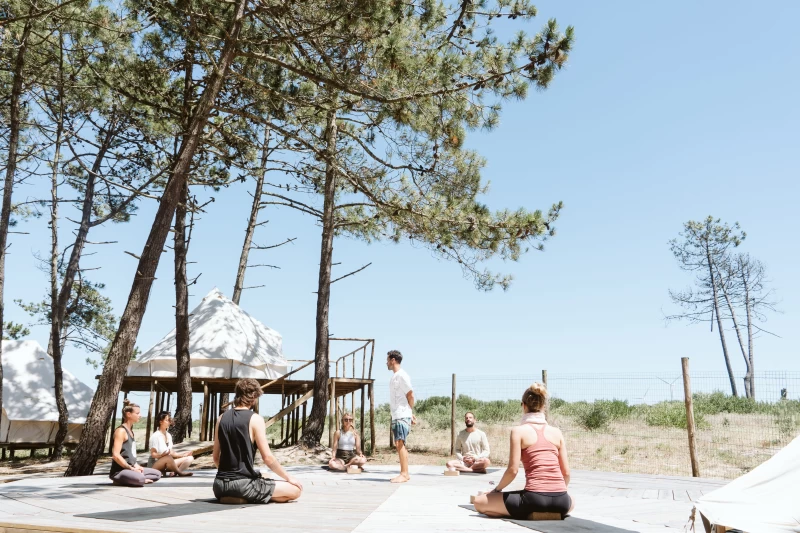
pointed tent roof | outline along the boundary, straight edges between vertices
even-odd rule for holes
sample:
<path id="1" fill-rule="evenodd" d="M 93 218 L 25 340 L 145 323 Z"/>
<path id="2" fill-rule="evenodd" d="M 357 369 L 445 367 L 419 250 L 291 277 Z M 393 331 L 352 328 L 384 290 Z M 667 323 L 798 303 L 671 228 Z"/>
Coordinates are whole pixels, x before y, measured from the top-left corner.
<path id="1" fill-rule="evenodd" d="M 286 373 L 288 365 L 282 354 L 282 336 L 276 331 L 264 325 L 214 288 L 191 313 L 189 323 L 189 348 L 191 359 L 191 377 L 198 377 L 274 379 Z M 176 333 L 174 329 L 154 346 L 142 354 L 128 366 L 127 376 L 175 377 L 177 373 L 176 352 Z"/>
<path id="2" fill-rule="evenodd" d="M 712 523 L 745 531 L 764 533 L 783 533 L 800 531 L 800 511 L 797 484 L 800 477 L 800 435 L 767 461 L 721 488 L 702 496 L 695 504 L 695 508 Z"/>
<path id="3" fill-rule="evenodd" d="M 53 386 L 55 382 L 52 357 L 35 340 L 25 340 L 21 341 L 3 340 L 2 345 L 2 361 L 4 373 L 3 390 L 3 418 L 13 421 L 58 422 L 58 413 Z M 68 408 L 70 424 L 84 424 L 95 391 L 64 369 L 63 378 L 64 397 Z"/>

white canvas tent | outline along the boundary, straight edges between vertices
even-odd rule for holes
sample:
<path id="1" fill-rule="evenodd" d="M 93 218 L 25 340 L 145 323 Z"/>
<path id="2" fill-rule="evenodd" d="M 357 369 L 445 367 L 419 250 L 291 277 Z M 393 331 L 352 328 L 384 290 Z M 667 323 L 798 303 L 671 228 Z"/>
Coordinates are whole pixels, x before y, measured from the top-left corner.
<path id="1" fill-rule="evenodd" d="M 710 523 L 741 530 L 750 533 L 775 533 L 800 532 L 800 437 L 797 437 L 787 446 L 763 464 L 719 489 L 703 496 L 696 502 L 695 507 Z"/>
<path id="2" fill-rule="evenodd" d="M 2 341 L 2 361 L 4 373 L 3 388 L 3 408 L 0 423 L 0 443 L 27 444 L 44 444 L 53 443 L 58 429 L 58 413 L 55 400 L 54 387 L 55 378 L 52 359 L 36 340 Z M 94 394 L 93 390 L 65 370 L 63 376 L 64 395 L 69 414 L 68 433 L 66 443 L 78 442 Z"/>
<path id="3" fill-rule="evenodd" d="M 215 287 L 192 312 L 189 321 L 189 348 L 191 360 L 191 377 L 196 378 L 212 378 L 235 379 L 243 378 L 274 379 L 287 373 L 288 365 L 282 354 L 282 337 L 278 332 L 267 327 L 244 311 Z M 175 378 L 177 374 L 175 329 L 154 346 L 142 354 L 128 366 L 127 375 L 133 377 L 141 376 Z"/>

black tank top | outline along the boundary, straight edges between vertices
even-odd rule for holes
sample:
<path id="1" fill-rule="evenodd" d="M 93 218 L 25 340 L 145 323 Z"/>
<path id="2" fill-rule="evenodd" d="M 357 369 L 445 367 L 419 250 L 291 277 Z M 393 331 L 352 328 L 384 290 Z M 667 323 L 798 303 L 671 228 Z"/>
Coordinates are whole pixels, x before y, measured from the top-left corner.
<path id="1" fill-rule="evenodd" d="M 224 480 L 239 479 L 253 479 L 261 477 L 260 473 L 254 469 L 254 456 L 257 446 L 251 439 L 249 429 L 250 419 L 255 413 L 249 409 L 234 409 L 226 410 L 219 421 L 218 436 L 221 451 L 218 471 L 216 477 Z"/>
<path id="2" fill-rule="evenodd" d="M 135 440 L 133 432 L 123 425 L 119 426 L 124 429 L 128 435 L 128 440 L 122 444 L 121 450 L 120 454 L 127 463 L 132 466 L 136 465 Z M 109 477 L 112 477 L 124 469 L 117 462 L 112 459 Z"/>

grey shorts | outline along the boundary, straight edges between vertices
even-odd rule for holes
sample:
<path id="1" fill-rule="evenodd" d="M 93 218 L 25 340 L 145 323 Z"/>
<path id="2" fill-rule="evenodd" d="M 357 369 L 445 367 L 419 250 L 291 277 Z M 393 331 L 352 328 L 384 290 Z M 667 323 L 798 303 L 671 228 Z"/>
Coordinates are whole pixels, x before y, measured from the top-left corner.
<path id="1" fill-rule="evenodd" d="M 213 485 L 213 492 L 216 498 L 229 497 L 243 498 L 249 503 L 268 503 L 274 493 L 275 487 L 275 480 L 264 478 L 249 479 L 245 478 L 228 480 L 215 478 Z"/>

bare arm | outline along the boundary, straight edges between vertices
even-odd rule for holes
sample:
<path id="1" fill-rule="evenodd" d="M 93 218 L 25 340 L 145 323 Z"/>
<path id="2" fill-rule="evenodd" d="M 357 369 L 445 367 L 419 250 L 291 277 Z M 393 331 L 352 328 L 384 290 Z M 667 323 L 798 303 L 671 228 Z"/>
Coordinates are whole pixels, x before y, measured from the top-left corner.
<path id="1" fill-rule="evenodd" d="M 415 402 L 413 391 L 414 390 L 410 390 L 406 395 L 407 400 L 409 405 L 409 407 L 413 409 Z"/>
<path id="2" fill-rule="evenodd" d="M 559 446 L 559 463 L 562 474 L 566 485 L 568 486 L 570 481 L 570 470 L 568 457 L 567 450 L 564 437 L 562 433 Z"/>
<path id="3" fill-rule="evenodd" d="M 517 475 L 519 468 L 521 453 L 521 436 L 519 428 L 515 427 L 511 429 L 510 442 L 510 449 L 508 466 L 501 479 L 495 489 L 495 492 L 501 492 L 503 488 L 504 488 L 514 481 Z"/>
<path id="4" fill-rule="evenodd" d="M 279 476 L 291 484 L 296 486 L 302 491 L 302 485 L 298 480 L 287 474 L 283 468 L 271 452 L 266 437 L 266 429 L 264 419 L 259 415 L 251 416 L 250 424 L 251 438 L 253 438 L 264 462 L 269 468 Z"/>
<path id="5" fill-rule="evenodd" d="M 221 451 L 218 434 L 219 424 L 221 417 L 219 417 L 215 425 L 214 436 L 214 440 L 213 451 L 212 455 L 214 466 L 219 467 Z"/>

